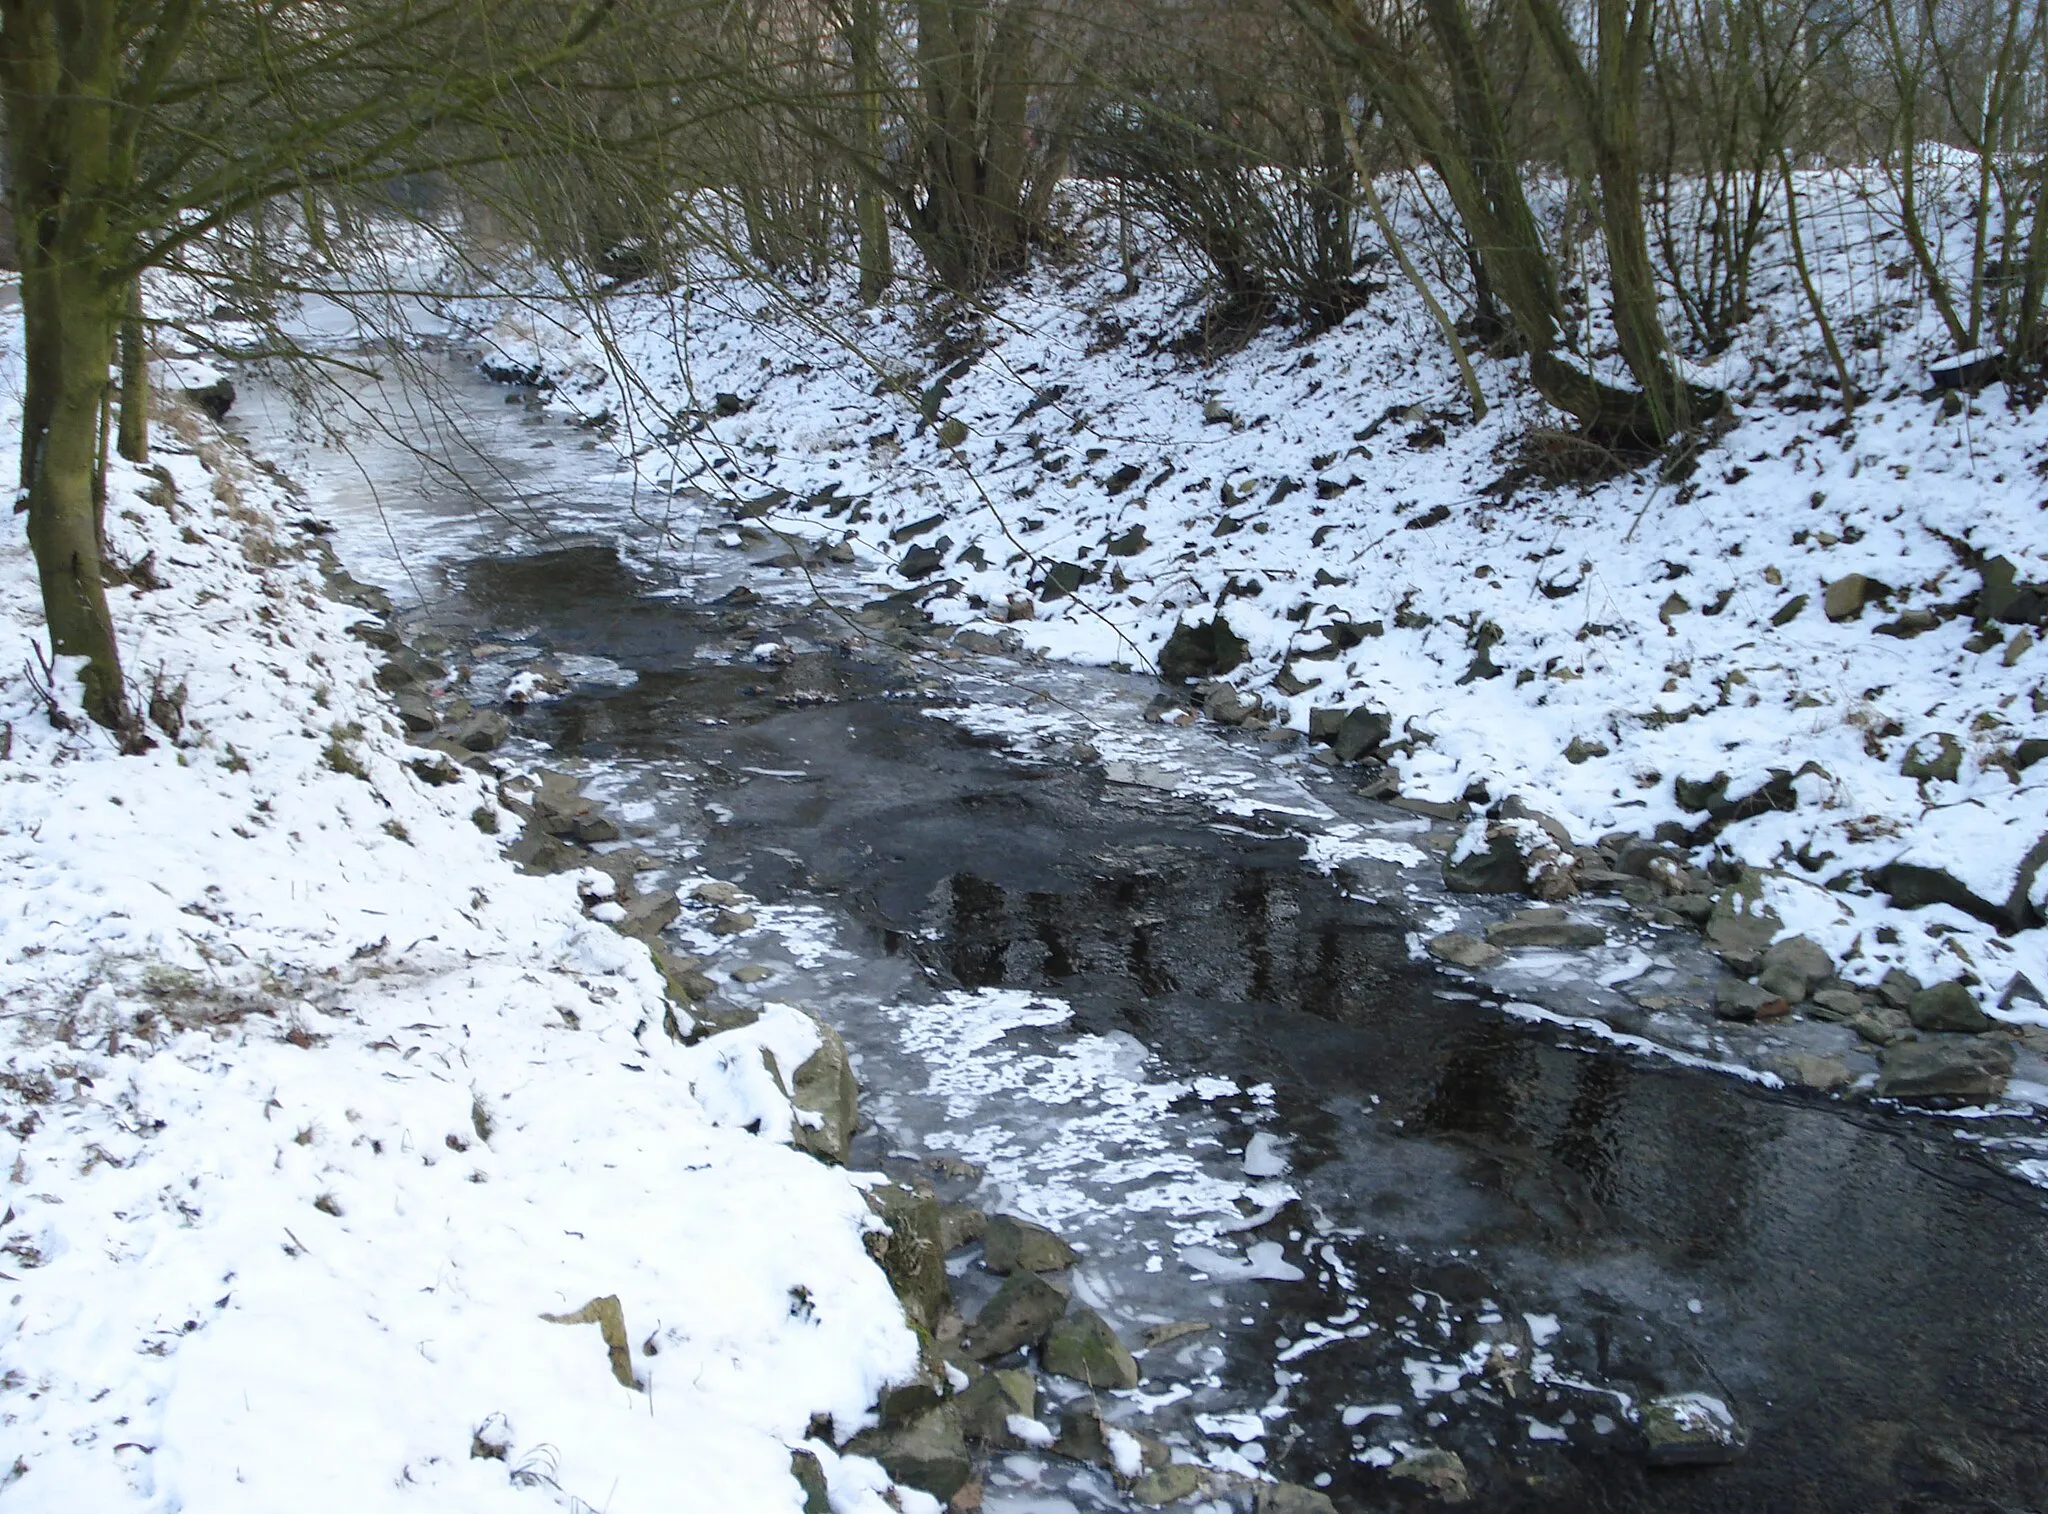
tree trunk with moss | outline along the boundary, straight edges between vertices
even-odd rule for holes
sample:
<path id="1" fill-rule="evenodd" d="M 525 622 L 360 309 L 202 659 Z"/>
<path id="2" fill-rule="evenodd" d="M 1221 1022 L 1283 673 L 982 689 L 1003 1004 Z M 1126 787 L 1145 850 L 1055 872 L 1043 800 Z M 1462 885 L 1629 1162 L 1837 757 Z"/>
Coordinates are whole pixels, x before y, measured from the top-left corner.
<path id="1" fill-rule="evenodd" d="M 58 7 L 43 0 L 0 0 L 0 94 L 7 112 L 25 335 L 25 380 L 20 478 L 53 657 L 76 660 L 85 709 L 101 725 L 125 729 L 131 722 L 103 580 L 97 502 L 101 426 L 118 328 L 126 311 L 128 276 L 108 277 L 109 213 L 128 187 L 117 127 L 120 45 L 113 0 L 76 0 Z"/>

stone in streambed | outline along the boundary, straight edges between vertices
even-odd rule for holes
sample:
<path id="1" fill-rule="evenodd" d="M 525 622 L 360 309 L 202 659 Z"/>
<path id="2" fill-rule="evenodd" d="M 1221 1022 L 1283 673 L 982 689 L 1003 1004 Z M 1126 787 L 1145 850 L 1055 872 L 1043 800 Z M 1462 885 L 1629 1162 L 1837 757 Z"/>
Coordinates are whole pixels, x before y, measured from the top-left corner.
<path id="1" fill-rule="evenodd" d="M 897 1481 L 920 1489 L 945 1502 L 970 1480 L 972 1464 L 955 1406 L 950 1402 L 939 1405 L 903 1425 L 864 1432 L 848 1443 L 847 1451 L 874 1459 Z"/>
<path id="2" fill-rule="evenodd" d="M 1044 1279 L 1031 1272 L 1013 1272 L 969 1328 L 962 1341 L 962 1349 L 976 1360 L 988 1360 L 1038 1340 L 1066 1312 L 1069 1297 Z M 941 1252 L 940 1270 L 943 1277 L 943 1256 Z"/>
<path id="3" fill-rule="evenodd" d="M 1470 1496 L 1470 1478 L 1465 1463 L 1457 1453 L 1439 1448 L 1425 1447 L 1412 1450 L 1388 1470 L 1390 1476 L 1419 1484 L 1433 1497 L 1445 1503 L 1464 1503 Z"/>
<path id="4" fill-rule="evenodd" d="M 799 1116 L 794 1126 L 794 1142 L 801 1149 L 832 1164 L 845 1166 L 857 1124 L 858 1087 L 843 1038 L 833 1027 L 813 1019 L 820 1036 L 820 1047 L 798 1068 L 789 1088 L 793 1106 Z"/>
<path id="5" fill-rule="evenodd" d="M 1174 1463 L 1140 1477 L 1131 1489 L 1131 1496 L 1138 1502 L 1153 1508 L 1187 1499 L 1203 1491 L 1207 1486 L 1207 1476 L 1201 1468 L 1187 1463 Z"/>
<path id="6" fill-rule="evenodd" d="M 1947 1040 L 1935 1041 L 1898 1041 L 1886 1049 L 1874 1093 L 1878 1096 L 1912 1101 L 1929 1100 L 1971 1103 L 1988 1102 L 2002 1096 L 2014 1066 L 2014 1055 L 2009 1047 L 1980 1040 Z"/>
<path id="7" fill-rule="evenodd" d="M 479 711 L 473 713 L 452 728 L 449 734 L 450 739 L 469 752 L 482 753 L 494 750 L 508 738 L 511 728 L 508 718 L 498 711 Z"/>
<path id="8" fill-rule="evenodd" d="M 914 1324 L 933 1332 L 951 1303 L 937 1195 L 928 1189 L 886 1182 L 865 1190 L 866 1203 L 883 1222 L 884 1229 L 866 1236 L 866 1244 Z"/>
<path id="9" fill-rule="evenodd" d="M 1992 1023 L 1967 986 L 1959 980 L 1950 980 L 1921 990 L 1913 995 L 1907 1004 L 1907 1014 L 1916 1028 L 1929 1031 L 1975 1033 L 1989 1029 Z"/>
<path id="10" fill-rule="evenodd" d="M 965 1204 L 943 1204 L 940 1211 L 940 1232 L 943 1249 L 949 1254 L 982 1238 L 988 1222 L 983 1211 L 976 1206 Z"/>
<path id="11" fill-rule="evenodd" d="M 1351 711 L 1345 716 L 1334 735 L 1331 745 L 1340 761 L 1349 762 L 1374 753 L 1392 734 L 1392 717 L 1385 712 L 1362 706 Z"/>
<path id="12" fill-rule="evenodd" d="M 1726 1403 L 1713 1395 L 1702 1393 L 1682 1393 L 1653 1398 L 1644 1405 L 1639 1418 L 1647 1462 L 1653 1466 L 1691 1466 L 1724 1464 L 1738 1459 L 1747 1446 L 1748 1435 Z"/>
<path id="13" fill-rule="evenodd" d="M 1784 997 L 1756 984 L 1730 978 L 1717 982 L 1715 992 L 1715 1015 L 1722 1020 L 1744 1022 L 1781 1017 L 1788 1013 L 1790 1007 Z"/>
<path id="14" fill-rule="evenodd" d="M 1759 982 L 1763 988 L 1793 1004 L 1803 1001 L 1815 987 L 1834 975 L 1835 965 L 1825 950 L 1806 936 L 1796 936 L 1774 942 L 1764 951 Z"/>
<path id="15" fill-rule="evenodd" d="M 961 1427 L 967 1439 L 1002 1449 L 1012 1449 L 1020 1444 L 1008 1428 L 1008 1417 L 1015 1415 L 1030 1419 L 1036 1417 L 1036 1382 L 1030 1371 L 1012 1369 L 986 1372 L 955 1398 Z"/>
<path id="16" fill-rule="evenodd" d="M 1605 931 L 1600 926 L 1570 921 L 1563 910 L 1529 910 L 1486 928 L 1486 939 L 1489 944 L 1505 949 L 1532 948 L 1582 949 L 1603 945 L 1606 939 Z"/>
<path id="17" fill-rule="evenodd" d="M 1499 961 L 1505 954 L 1502 948 L 1467 933 L 1454 931 L 1444 933 L 1430 939 L 1425 945 L 1428 952 L 1437 959 L 1458 967 L 1469 969 L 1481 969 Z"/>
<path id="18" fill-rule="evenodd" d="M 1041 1363 L 1046 1371 L 1081 1381 L 1098 1388 L 1121 1389 L 1135 1388 L 1141 1379 L 1137 1364 L 1105 1319 L 1092 1309 L 1083 1308 L 1052 1325 L 1041 1352 Z"/>
<path id="19" fill-rule="evenodd" d="M 989 1217 L 984 1236 L 984 1266 L 990 1271 L 1002 1274 L 1024 1271 L 1043 1273 L 1063 1270 L 1073 1264 L 1077 1255 L 1066 1242 L 1045 1227 L 1006 1214 Z"/>
<path id="20" fill-rule="evenodd" d="M 1256 1497 L 1255 1514 L 1337 1514 L 1335 1503 L 1323 1492 L 1296 1484 L 1284 1483 L 1259 1486 Z"/>

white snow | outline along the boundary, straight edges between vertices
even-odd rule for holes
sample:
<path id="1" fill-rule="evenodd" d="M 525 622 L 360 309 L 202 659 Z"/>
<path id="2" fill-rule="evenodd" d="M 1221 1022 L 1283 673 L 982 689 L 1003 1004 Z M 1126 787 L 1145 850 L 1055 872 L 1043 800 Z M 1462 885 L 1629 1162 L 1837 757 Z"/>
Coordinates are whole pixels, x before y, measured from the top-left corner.
<path id="1" fill-rule="evenodd" d="M 873 1222 L 855 1182 L 789 1148 L 790 1108 L 761 1061 L 803 1056 L 817 1033 L 795 1010 L 686 1049 L 663 1036 L 661 985 L 645 950 L 583 915 L 576 879 L 518 875 L 471 815 L 515 827 L 484 779 L 424 785 L 372 676 L 376 663 L 280 523 L 293 501 L 189 417 L 160 430 L 155 468 L 114 467 L 107 526 L 117 562 L 152 558 L 163 588 L 109 591 L 137 688 L 183 689 L 183 730 L 125 757 L 93 726 L 54 729 L 26 675 L 42 625 L 30 557 L 18 526 L 0 541 L 0 1191 L 0 1405 L 9 1510 L 507 1510 L 576 1502 L 621 1514 L 676 1506 L 789 1512 L 802 1507 L 788 1458 L 815 1413 L 850 1431 L 884 1384 L 913 1370 L 917 1347 L 862 1238 Z M 622 1306 L 636 1388 L 615 1380 L 598 1327 L 544 1321 L 613 1294 Z M 842 1511 L 886 1509 L 880 1469 L 816 1445 Z M 0 313 L 0 440 L 11 450 L 19 409 L 19 320 Z"/>

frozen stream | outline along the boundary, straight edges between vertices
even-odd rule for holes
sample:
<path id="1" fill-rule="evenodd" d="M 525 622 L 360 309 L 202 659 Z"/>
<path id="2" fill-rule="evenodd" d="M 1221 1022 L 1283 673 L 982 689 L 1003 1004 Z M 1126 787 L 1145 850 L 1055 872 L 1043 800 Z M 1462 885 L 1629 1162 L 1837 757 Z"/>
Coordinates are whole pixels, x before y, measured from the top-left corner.
<path id="1" fill-rule="evenodd" d="M 1591 953 L 1529 953 L 1488 983 L 1444 973 L 1419 956 L 1419 937 L 1512 909 L 1442 894 L 1430 822 L 1356 799 L 1343 778 L 1275 745 L 1141 718 L 1158 685 L 1141 678 L 958 653 L 843 567 L 818 577 L 772 565 L 785 549 L 679 498 L 646 495 L 595 441 L 456 371 L 444 412 L 363 390 L 428 459 L 379 441 L 348 455 L 302 439 L 289 401 L 249 384 L 233 420 L 300 479 L 351 571 L 391 592 L 405 633 L 466 674 L 479 705 L 535 662 L 561 668 L 573 691 L 520 713 L 504 761 L 576 770 L 678 889 L 716 877 L 758 899 L 751 930 L 712 935 L 713 907 L 692 905 L 671 933 L 732 999 L 800 1002 L 840 1025 L 858 1056 L 866 1119 L 856 1164 L 932 1181 L 943 1196 L 1043 1221 L 1084 1249 L 1073 1286 L 1141 1350 L 1145 1383 L 1105 1408 L 1224 1475 L 1214 1507 L 1250 1507 L 1230 1481 L 1266 1471 L 1326 1488 L 1341 1510 L 1426 1507 L 1459 1489 L 1408 1476 L 1458 1460 L 1469 1507 L 1506 1510 L 2007 1510 L 2048 1508 L 2048 1224 L 2041 1193 L 1998 1170 L 1948 1126 L 1702 1067 L 1769 1059 L 1726 1038 L 1765 1032 L 1655 1021 L 1616 985 L 1656 980 L 1681 1001 L 1710 970 L 1695 938 L 1587 907 L 1610 941 Z M 985 1506 L 1014 1514 L 1127 1506 L 1102 1472 L 1022 1450 L 994 1458 Z M 1714 1400 L 1732 1407 L 1748 1448 L 1719 1466 L 1652 1467 L 1641 1423 L 1648 1404 Z M 967 1249 L 950 1266 L 967 1314 L 995 1287 Z"/>

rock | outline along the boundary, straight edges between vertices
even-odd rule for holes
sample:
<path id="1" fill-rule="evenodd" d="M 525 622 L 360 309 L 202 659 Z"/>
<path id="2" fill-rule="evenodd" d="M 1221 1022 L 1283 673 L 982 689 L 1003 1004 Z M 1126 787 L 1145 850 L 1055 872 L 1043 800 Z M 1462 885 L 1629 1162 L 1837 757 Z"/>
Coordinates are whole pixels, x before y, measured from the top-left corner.
<path id="1" fill-rule="evenodd" d="M 1747 1446 L 1748 1435 L 1724 1400 L 1709 1394 L 1695 1392 L 1667 1395 L 1651 1399 L 1642 1406 L 1639 1423 L 1645 1447 L 1645 1458 L 1650 1466 L 1686 1466 L 1726 1464 L 1739 1458 Z"/>
<path id="2" fill-rule="evenodd" d="M 1019 1443 L 1008 1429 L 1007 1420 L 1012 1415 L 1036 1418 L 1036 1380 L 1028 1370 L 1010 1369 L 986 1372 L 955 1398 L 960 1425 L 967 1439 L 1002 1449 L 1015 1448 Z"/>
<path id="3" fill-rule="evenodd" d="M 846 1165 L 857 1124 L 858 1087 L 843 1038 L 833 1027 L 814 1020 L 821 1038 L 820 1046 L 797 1070 L 789 1091 L 799 1117 L 794 1126 L 794 1141 L 799 1148 L 832 1164 Z"/>
<path id="4" fill-rule="evenodd" d="M 2014 771 L 2025 772 L 2044 758 L 2048 758 L 2048 738 L 2024 738 L 2015 747 L 2012 758 Z"/>
<path id="5" fill-rule="evenodd" d="M 508 738 L 511 729 L 509 719 L 499 711 L 476 711 L 452 728 L 448 737 L 468 751 L 479 753 L 495 750 Z"/>
<path id="6" fill-rule="evenodd" d="M 2043 866 L 2048 864 L 2048 836 L 2044 836 L 2020 862 L 2013 887 L 2003 903 L 1984 898 L 1944 869 L 1928 865 L 1897 860 L 1865 872 L 1870 884 L 1885 891 L 1896 908 L 1914 909 L 1933 904 L 1947 904 L 2002 931 L 2023 930 L 2041 922 L 2031 899 L 2031 890 Z"/>
<path id="7" fill-rule="evenodd" d="M 1142 525 L 1133 525 L 1126 531 L 1108 541 L 1104 549 L 1108 555 L 1116 557 L 1133 557 L 1145 551 L 1151 544 L 1147 538 Z"/>
<path id="8" fill-rule="evenodd" d="M 1610 748 L 1605 744 L 1596 740 L 1591 741 L 1575 736 L 1564 749 L 1564 755 L 1569 764 L 1579 765 L 1593 758 L 1604 757 L 1610 754 Z"/>
<path id="9" fill-rule="evenodd" d="M 1862 1011 L 1863 1007 L 1861 996 L 1851 989 L 1826 988 L 1814 991 L 1810 996 L 1812 1011 L 1818 1018 L 1846 1022 Z"/>
<path id="10" fill-rule="evenodd" d="M 1740 881 L 1717 894 L 1704 929 L 1704 937 L 1709 946 L 1726 951 L 1761 954 L 1782 929 L 1782 920 L 1762 902 L 1761 876 L 1746 868 Z"/>
<path id="11" fill-rule="evenodd" d="M 714 879 L 697 884 L 690 890 L 690 898 L 724 908 L 737 907 L 750 897 L 732 883 Z"/>
<path id="12" fill-rule="evenodd" d="M 1865 1041 L 1882 1048 L 1912 1036 L 1913 1028 L 1905 1013 L 1888 1005 L 1866 1007 L 1844 1022 Z"/>
<path id="13" fill-rule="evenodd" d="M 404 689 L 395 694 L 392 702 L 404 728 L 411 734 L 422 734 L 433 731 L 438 723 L 438 717 L 430 701 L 422 694 L 412 689 Z"/>
<path id="14" fill-rule="evenodd" d="M 1879 997 L 1894 1008 L 1905 1010 L 1914 996 L 1921 991 L 1923 985 L 1914 975 L 1899 968 L 1888 969 L 1878 984 L 1876 991 Z"/>
<path id="15" fill-rule="evenodd" d="M 912 1321 L 927 1331 L 934 1331 L 951 1303 L 950 1287 L 945 1268 L 945 1250 L 941 1233 L 939 1200 L 931 1190 L 887 1182 L 865 1190 L 868 1205 L 882 1221 L 884 1229 L 868 1234 L 865 1242 Z"/>
<path id="16" fill-rule="evenodd" d="M 1715 1013 L 1718 1019 L 1739 1022 L 1781 1017 L 1789 1012 L 1790 1007 L 1784 997 L 1761 986 L 1733 978 L 1718 981 L 1715 988 Z"/>
<path id="17" fill-rule="evenodd" d="M 1012 649 L 1001 636 L 972 629 L 963 629 L 954 634 L 952 643 L 965 651 L 978 655 L 1001 655 Z"/>
<path id="18" fill-rule="evenodd" d="M 715 916 L 708 928 L 712 934 L 720 936 L 734 936 L 753 929 L 758 922 L 751 912 L 723 909 Z"/>
<path id="19" fill-rule="evenodd" d="M 1083 1308 L 1060 1319 L 1050 1328 L 1040 1354 L 1041 1366 L 1047 1371 L 1105 1389 L 1128 1389 L 1137 1387 L 1141 1376 L 1135 1360 L 1111 1327 L 1094 1309 Z"/>
<path id="20" fill-rule="evenodd" d="M 949 1402 L 937 1405 L 909 1423 L 863 1432 L 848 1443 L 847 1451 L 874 1459 L 897 1481 L 923 1490 L 944 1502 L 968 1482 L 973 1468 L 955 1406 Z"/>
<path id="21" fill-rule="evenodd" d="M 1911 1101 L 1926 1100 L 1971 1103 L 1990 1102 L 2003 1094 L 2015 1062 L 2010 1047 L 1980 1040 L 1943 1040 L 1937 1041 L 1909 1040 L 1895 1042 L 1884 1051 L 1874 1095 Z"/>
<path id="22" fill-rule="evenodd" d="M 1799 594 L 1786 601 L 1771 617 L 1771 624 L 1776 627 L 1782 627 L 1797 619 L 1809 602 L 1808 595 Z"/>
<path id="23" fill-rule="evenodd" d="M 1204 401 L 1202 413 L 1204 424 L 1231 424 L 1235 419 L 1233 412 L 1219 399 L 1212 397 Z"/>
<path id="24" fill-rule="evenodd" d="M 1469 934 L 1454 931 L 1441 934 L 1426 942 L 1426 951 L 1440 960 L 1462 968 L 1480 969 L 1491 965 L 1505 956 L 1502 948 Z"/>
<path id="25" fill-rule="evenodd" d="M 1211 720 L 1228 725 L 1240 725 L 1262 713 L 1262 706 L 1256 698 L 1249 698 L 1227 683 L 1219 683 L 1210 687 L 1203 700 L 1203 711 Z"/>
<path id="26" fill-rule="evenodd" d="M 2017 624 L 2038 622 L 2048 610 L 2048 586 L 2018 581 L 2016 567 L 2010 559 L 2002 555 L 1984 560 L 1979 569 L 1982 585 L 1977 597 L 1976 614 L 1981 619 Z"/>
<path id="27" fill-rule="evenodd" d="M 1217 676 L 1230 672 L 1245 661 L 1249 649 L 1219 614 L 1206 622 L 1195 624 L 1177 623 L 1157 656 L 1160 677 L 1170 683 Z"/>
<path id="28" fill-rule="evenodd" d="M 791 1474 L 803 1493 L 803 1514 L 832 1514 L 827 1483 L 820 1462 L 815 1454 L 807 1450 L 798 1449 L 791 1452 Z"/>
<path id="29" fill-rule="evenodd" d="M 1456 1452 L 1426 1447 L 1412 1450 L 1388 1470 L 1390 1476 L 1420 1484 L 1433 1498 L 1446 1503 L 1463 1503 L 1470 1497 L 1470 1480 L 1465 1464 Z"/>
<path id="30" fill-rule="evenodd" d="M 971 1358 L 984 1361 L 1040 1339 L 1067 1310 L 1068 1296 L 1033 1272 L 1014 1272 L 984 1307 L 963 1338 L 962 1347 Z M 943 1253 L 939 1253 L 941 1272 L 943 1276 Z"/>
<path id="31" fill-rule="evenodd" d="M 1156 1507 L 1190 1498 L 1203 1491 L 1207 1485 L 1207 1478 L 1202 1469 L 1191 1464 L 1176 1462 L 1145 1474 L 1131 1487 L 1131 1496 L 1141 1504 Z"/>
<path id="32" fill-rule="evenodd" d="M 236 401 L 236 388 L 227 377 L 218 377 L 204 385 L 185 386 L 181 391 L 184 398 L 218 422 L 223 421 Z"/>
<path id="33" fill-rule="evenodd" d="M 984 1237 L 984 1267 L 1001 1275 L 1017 1271 L 1043 1272 L 1060 1271 L 1072 1265 L 1077 1255 L 1066 1242 L 1045 1227 L 1007 1215 L 995 1215 L 988 1220 Z"/>
<path id="34" fill-rule="evenodd" d="M 658 890 L 624 901 L 624 918 L 613 922 L 613 928 L 621 934 L 643 941 L 651 941 L 680 916 L 680 904 L 675 895 L 665 890 Z"/>
<path id="35" fill-rule="evenodd" d="M 967 1204 L 943 1204 L 940 1211 L 940 1233 L 942 1249 L 949 1254 L 982 1238 L 988 1220 L 981 1209 Z"/>
<path id="36" fill-rule="evenodd" d="M 1491 945 L 1505 949 L 1548 948 L 1584 949 L 1605 944 L 1606 933 L 1600 926 L 1568 920 L 1563 910 L 1532 910 L 1487 927 L 1486 940 Z"/>
<path id="37" fill-rule="evenodd" d="M 1838 623 L 1859 618 L 1867 605 L 1890 595 L 1889 586 L 1860 574 L 1849 574 L 1826 585 L 1823 601 L 1824 613 L 1829 621 Z"/>
<path id="38" fill-rule="evenodd" d="M 1144 1347 L 1149 1351 L 1188 1337 L 1205 1333 L 1213 1327 L 1206 1321 L 1175 1321 L 1149 1327 L 1144 1333 Z"/>
<path id="39" fill-rule="evenodd" d="M 1778 1059 L 1774 1066 L 1788 1082 L 1822 1092 L 1832 1092 L 1848 1086 L 1854 1078 L 1846 1064 L 1836 1057 L 1810 1053 L 1793 1053 Z"/>
<path id="40" fill-rule="evenodd" d="M 1959 980 L 1950 980 L 1924 989 L 1912 996 L 1907 1007 L 1908 1016 L 1916 1028 L 1929 1031 L 1975 1033 L 1990 1029 L 1992 1022 L 1968 987 Z"/>
<path id="41" fill-rule="evenodd" d="M 1764 989 L 1794 1004 L 1804 1001 L 1813 988 L 1834 975 L 1835 965 L 1825 950 L 1806 936 L 1796 936 L 1773 942 L 1763 953 L 1760 983 Z"/>
<path id="42" fill-rule="evenodd" d="M 1259 1486 L 1256 1496 L 1255 1514 L 1337 1514 L 1336 1506 L 1325 1493 L 1296 1484 L 1284 1482 Z"/>
<path id="43" fill-rule="evenodd" d="M 1962 754 L 1959 742 L 1951 732 L 1936 732 L 1918 739 L 1908 747 L 1901 761 L 1900 770 L 1903 776 L 1916 780 L 1953 782 L 1959 777 Z"/>
<path id="44" fill-rule="evenodd" d="M 1339 761 L 1349 762 L 1375 752 L 1392 734 L 1392 717 L 1384 712 L 1361 706 L 1345 715 L 1331 741 Z"/>
<path id="45" fill-rule="evenodd" d="M 899 574 L 905 578 L 915 580 L 926 578 L 938 572 L 944 565 L 943 553 L 935 546 L 919 545 L 908 550 L 897 566 Z"/>
<path id="46" fill-rule="evenodd" d="M 744 986 L 750 986 L 773 978 L 773 970 L 765 965 L 750 963 L 735 969 L 731 975 L 731 980 Z"/>

